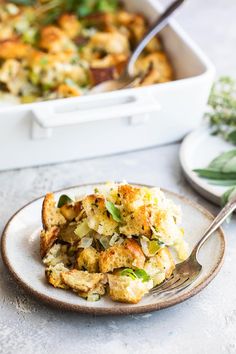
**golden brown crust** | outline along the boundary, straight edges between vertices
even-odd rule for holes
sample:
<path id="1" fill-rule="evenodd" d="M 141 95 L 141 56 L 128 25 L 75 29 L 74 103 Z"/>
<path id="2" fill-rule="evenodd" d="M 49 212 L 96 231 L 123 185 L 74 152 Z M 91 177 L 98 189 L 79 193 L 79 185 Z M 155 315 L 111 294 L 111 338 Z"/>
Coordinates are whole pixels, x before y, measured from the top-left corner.
<path id="1" fill-rule="evenodd" d="M 74 86 L 75 87 L 65 84 L 60 84 L 57 89 L 56 91 L 57 93 L 57 97 L 59 98 L 63 98 L 74 97 L 81 96 L 82 93 L 81 90 Z"/>
<path id="2" fill-rule="evenodd" d="M 75 38 L 78 34 L 80 31 L 81 27 L 80 23 L 75 15 L 66 13 L 63 13 L 58 20 L 58 23 L 61 28 L 66 34 L 69 38 Z"/>
<path id="3" fill-rule="evenodd" d="M 101 49 L 110 54 L 120 54 L 124 53 L 125 54 L 129 53 L 129 43 L 127 37 L 121 33 L 117 32 L 96 32 L 91 38 L 89 44 L 90 47 L 93 48 Z"/>
<path id="4" fill-rule="evenodd" d="M 71 221 L 76 218 L 78 217 L 82 210 L 82 204 L 81 202 L 77 202 L 74 204 L 67 204 L 63 205 L 60 209 L 60 213 L 64 216 L 67 221 Z"/>
<path id="5" fill-rule="evenodd" d="M 59 234 L 60 230 L 57 226 L 54 226 L 47 230 L 42 230 L 40 236 L 40 254 L 42 258 L 45 256 L 48 251 L 52 246 L 57 239 Z"/>
<path id="6" fill-rule="evenodd" d="M 115 269 L 125 267 L 134 268 L 143 268 L 145 260 L 145 257 L 140 246 L 135 240 L 131 239 L 127 239 L 120 245 L 115 245 L 109 248 L 105 251 L 100 253 L 99 264 L 99 268 L 102 273 L 112 272 Z"/>
<path id="7" fill-rule="evenodd" d="M 107 278 L 105 274 L 97 273 L 89 273 L 86 271 L 81 271 L 74 269 L 73 270 L 66 272 L 62 272 L 62 274 L 61 275 L 64 283 L 75 291 L 78 292 L 86 293 L 90 293 L 96 289 L 100 288 L 101 285 L 105 285 L 107 281 Z"/>
<path id="8" fill-rule="evenodd" d="M 45 197 L 43 202 L 42 211 L 42 221 L 44 229 L 48 229 L 53 226 L 57 226 L 62 225 L 66 223 L 66 219 L 64 217 L 56 207 L 55 204 L 54 194 L 52 193 L 48 193 Z"/>
<path id="9" fill-rule="evenodd" d="M 142 86 L 163 82 L 167 82 L 171 80 L 173 80 L 173 71 L 169 61 L 165 53 L 161 52 L 155 52 L 147 55 L 138 59 L 136 66 L 137 71 L 142 73 L 146 73 L 142 81 L 141 82 L 141 86 Z"/>
<path id="10" fill-rule="evenodd" d="M 62 51 L 74 52 L 76 49 L 75 45 L 73 43 L 61 29 L 55 26 L 51 25 L 47 26 L 46 26 L 41 29 L 39 47 L 52 53 L 58 53 Z"/>
<path id="11" fill-rule="evenodd" d="M 130 277 L 117 275 L 108 274 L 109 290 L 109 294 L 112 300 L 115 301 L 134 304 L 138 303 L 141 299 L 148 291 L 152 286 L 152 282 L 144 282 L 143 283 L 141 279 L 131 279 Z"/>
<path id="12" fill-rule="evenodd" d="M 119 185 L 118 188 L 118 194 L 121 200 L 121 202 L 125 209 L 130 212 L 134 211 L 135 207 L 136 209 L 137 204 L 142 197 L 141 188 L 126 184 L 127 185 Z"/>
<path id="13" fill-rule="evenodd" d="M 61 263 L 58 264 L 53 267 L 51 266 L 50 265 L 47 269 L 46 267 L 45 274 L 46 278 L 49 283 L 56 288 L 67 289 L 68 289 L 68 287 L 63 281 L 61 276 L 62 272 L 68 271 L 67 270 L 67 268 Z"/>
<path id="14" fill-rule="evenodd" d="M 76 260 L 77 266 L 79 270 L 86 270 L 90 273 L 97 273 L 99 270 L 99 253 L 96 249 L 92 247 L 89 247 L 81 251 Z"/>
<path id="15" fill-rule="evenodd" d="M 103 196 L 97 195 L 93 194 L 95 195 L 90 195 L 85 197 L 82 202 L 83 207 L 88 217 L 88 224 L 90 228 L 94 230 L 103 235 L 109 236 L 113 235 L 118 225 L 118 224 L 112 217 L 108 212 L 105 205 L 105 199 Z"/>
<path id="16" fill-rule="evenodd" d="M 139 235 L 143 235 L 147 237 L 151 237 L 152 233 L 150 226 L 150 208 L 144 205 L 135 209 L 134 211 L 124 218 L 126 225 L 120 227 L 120 232 L 126 235 L 127 236 Z"/>
<path id="17" fill-rule="evenodd" d="M 160 250 L 155 257 L 156 257 L 157 261 L 158 265 L 159 263 L 160 268 L 163 268 L 165 272 L 165 277 L 168 278 L 171 276 L 175 267 L 175 263 L 172 255 L 170 251 L 167 247 L 164 247 L 160 249 Z"/>
<path id="18" fill-rule="evenodd" d="M 10 39 L 4 40 L 0 42 L 0 58 L 5 59 L 22 59 L 28 57 L 33 50 L 30 46 L 22 42 L 17 38 L 13 39 Z"/>

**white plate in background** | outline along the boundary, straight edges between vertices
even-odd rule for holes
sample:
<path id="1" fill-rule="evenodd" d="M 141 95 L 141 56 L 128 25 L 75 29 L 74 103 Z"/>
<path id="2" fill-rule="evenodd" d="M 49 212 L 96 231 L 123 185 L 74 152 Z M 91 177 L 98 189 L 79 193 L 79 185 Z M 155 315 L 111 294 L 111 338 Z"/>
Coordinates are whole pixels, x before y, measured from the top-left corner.
<path id="1" fill-rule="evenodd" d="M 186 136 L 181 145 L 180 152 L 180 163 L 186 178 L 195 190 L 204 197 L 209 200 L 217 204 L 221 204 L 221 197 L 224 192 L 231 187 L 225 186 L 217 186 L 210 183 L 209 180 L 199 177 L 193 170 L 197 168 L 206 168 L 213 159 L 222 153 L 230 150 L 235 149 L 233 145 L 225 141 L 220 137 L 211 135 L 210 129 L 204 125 Z"/>

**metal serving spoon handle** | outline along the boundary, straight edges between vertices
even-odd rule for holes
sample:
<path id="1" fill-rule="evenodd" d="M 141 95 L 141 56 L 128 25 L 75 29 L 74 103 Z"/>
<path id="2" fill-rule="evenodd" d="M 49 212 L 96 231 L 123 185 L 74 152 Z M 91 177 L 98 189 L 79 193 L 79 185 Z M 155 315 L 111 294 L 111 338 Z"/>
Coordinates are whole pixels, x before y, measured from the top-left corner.
<path id="1" fill-rule="evenodd" d="M 126 68 L 126 71 L 129 76 L 133 76 L 134 72 L 134 65 L 139 56 L 143 50 L 152 38 L 166 26 L 168 22 L 169 18 L 172 14 L 185 0 L 177 0 L 170 4 L 164 12 L 158 18 L 154 24 L 152 24 L 152 25 L 148 31 L 137 45 L 130 57 Z"/>

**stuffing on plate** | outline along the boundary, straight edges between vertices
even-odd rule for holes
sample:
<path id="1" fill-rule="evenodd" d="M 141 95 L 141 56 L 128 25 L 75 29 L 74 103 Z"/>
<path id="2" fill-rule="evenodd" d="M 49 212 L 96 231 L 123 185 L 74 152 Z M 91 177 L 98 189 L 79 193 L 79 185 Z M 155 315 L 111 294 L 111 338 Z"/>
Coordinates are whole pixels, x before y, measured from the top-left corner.
<path id="1" fill-rule="evenodd" d="M 125 183 L 108 183 L 95 188 L 92 194 L 80 196 L 72 199 L 66 195 L 61 195 L 56 205 L 54 195 L 50 193 L 45 196 L 42 208 L 42 217 L 43 229 L 40 236 L 40 252 L 45 268 L 46 280 L 53 286 L 57 288 L 72 290 L 77 295 L 91 301 L 98 301 L 102 295 L 108 294 L 113 301 L 137 304 L 148 291 L 170 277 L 175 267 L 174 257 L 180 260 L 186 259 L 188 255 L 187 245 L 183 238 L 184 232 L 180 225 L 181 219 L 181 211 L 171 200 L 167 199 L 162 191 L 158 188 L 152 188 L 142 187 Z"/>
<path id="2" fill-rule="evenodd" d="M 82 95 L 97 84 L 110 79 L 117 79 L 121 74 L 134 47 L 148 29 L 148 24 L 145 18 L 140 14 L 127 12 L 117 0 L 70 1 L 56 0 L 16 0 L 8 1 L 0 0 L 0 94 L 18 98 L 20 102 L 25 103 L 52 99 L 78 96 Z M 169 81 L 173 79 L 172 67 L 167 56 L 164 51 L 160 38 L 156 37 L 152 39 L 136 63 L 136 74 L 140 74 L 142 78 L 140 84 L 142 86 Z"/>

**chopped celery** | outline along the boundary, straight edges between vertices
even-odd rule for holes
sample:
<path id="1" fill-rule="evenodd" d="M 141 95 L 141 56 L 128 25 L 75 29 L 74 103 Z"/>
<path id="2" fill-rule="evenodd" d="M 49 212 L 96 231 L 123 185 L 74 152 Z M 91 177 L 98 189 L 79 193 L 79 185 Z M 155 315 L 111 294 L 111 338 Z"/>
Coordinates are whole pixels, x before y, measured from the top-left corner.
<path id="1" fill-rule="evenodd" d="M 87 222 L 87 219 L 86 219 L 82 221 L 76 228 L 74 232 L 79 238 L 83 238 L 85 236 L 89 233 L 90 229 Z"/>

